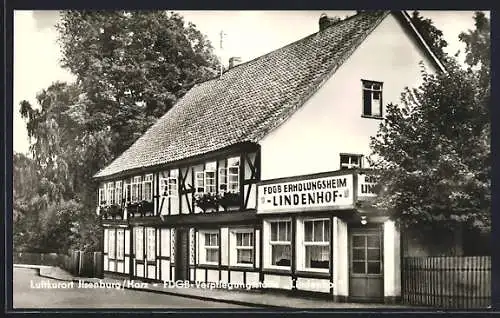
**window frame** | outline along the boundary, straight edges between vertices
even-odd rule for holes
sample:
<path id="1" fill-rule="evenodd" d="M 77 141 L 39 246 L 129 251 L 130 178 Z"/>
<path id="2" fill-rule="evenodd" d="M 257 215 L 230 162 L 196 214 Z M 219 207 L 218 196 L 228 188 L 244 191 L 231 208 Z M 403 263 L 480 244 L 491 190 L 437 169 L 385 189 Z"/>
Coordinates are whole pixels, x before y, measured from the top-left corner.
<path id="1" fill-rule="evenodd" d="M 122 184 L 123 186 L 123 181 L 119 180 L 120 181 L 116 181 L 115 186 L 115 203 L 119 205 L 120 206 L 122 205 L 123 197 L 123 189 Z"/>
<path id="2" fill-rule="evenodd" d="M 217 193 L 217 171 L 214 169 L 207 169 L 203 171 L 204 173 L 204 193 L 210 194 L 214 194 Z M 207 180 L 213 180 L 213 184 L 208 184 Z M 208 174 L 212 174 L 213 172 L 213 177 L 207 177 Z M 208 189 L 209 187 L 213 189 L 213 191 L 209 191 Z"/>
<path id="3" fill-rule="evenodd" d="M 230 193 L 239 193 L 240 191 L 240 172 L 241 166 L 239 157 L 230 157 L 232 158 L 228 158 L 227 163 L 226 171 L 227 189 L 226 191 Z M 236 181 L 232 181 L 230 177 L 236 177 Z M 236 172 L 231 172 L 231 169 L 236 169 Z"/>
<path id="4" fill-rule="evenodd" d="M 125 259 L 125 255 L 124 251 L 125 247 L 125 230 L 123 229 L 116 229 L 116 259 L 119 260 L 123 260 Z M 122 238 L 119 240 L 120 236 Z M 120 245 L 119 243 L 120 241 Z"/>
<path id="5" fill-rule="evenodd" d="M 144 259 L 144 227 L 136 227 L 135 229 L 134 242 L 134 255 L 135 259 L 139 261 L 143 261 Z M 136 244 L 138 243 L 138 238 L 140 238 L 140 244 Z M 139 250 L 142 253 L 138 253 Z"/>
<path id="6" fill-rule="evenodd" d="M 136 176 L 131 179 L 131 193 L 130 202 L 139 202 L 142 198 L 141 199 L 142 187 L 142 177 L 140 176 Z M 135 199 L 134 201 L 134 197 L 135 195 Z"/>
<path id="7" fill-rule="evenodd" d="M 363 164 L 362 164 L 364 156 L 365 155 L 360 154 L 346 153 L 340 153 L 339 156 L 339 164 L 340 170 L 359 169 L 363 168 Z M 348 157 L 349 161 L 349 163 L 344 168 L 342 161 L 343 157 Z M 357 166 L 355 166 L 352 162 L 352 158 L 357 156 L 358 162 Z"/>
<path id="8" fill-rule="evenodd" d="M 153 174 L 146 174 L 142 179 L 142 185 L 140 193 L 141 197 L 139 198 L 143 201 L 152 202 L 153 200 Z M 146 184 L 150 184 L 149 198 L 146 197 Z"/>
<path id="9" fill-rule="evenodd" d="M 146 261 L 149 262 L 156 262 L 156 243 L 157 245 L 156 238 L 156 228 L 147 227 L 146 229 L 146 233 L 145 237 L 146 241 Z"/>
<path id="10" fill-rule="evenodd" d="M 113 260 L 117 259 L 116 258 L 116 229 L 110 229 L 108 232 L 108 259 Z M 110 239 L 113 238 L 113 241 Z"/>
<path id="11" fill-rule="evenodd" d="M 161 197 L 170 198 L 174 198 L 178 197 L 178 179 L 179 178 L 170 176 L 168 177 L 161 177 L 160 180 L 160 195 Z"/>
<path id="12" fill-rule="evenodd" d="M 230 257 L 229 262 L 231 266 L 248 267 L 254 267 L 255 263 L 255 232 L 253 228 L 232 228 L 234 229 L 229 229 L 230 233 Z M 251 250 L 252 255 L 251 259 L 251 263 L 242 263 L 238 262 L 238 250 Z M 250 242 L 251 244 L 250 246 L 238 245 L 238 234 L 250 234 L 251 236 Z"/>
<path id="13" fill-rule="evenodd" d="M 361 79 L 362 95 L 362 113 L 361 117 L 367 118 L 378 119 L 383 119 L 383 82 Z M 379 93 L 380 96 L 379 101 L 379 114 L 373 115 L 372 109 L 374 108 L 372 106 L 374 98 L 374 93 Z M 365 91 L 370 92 L 370 114 L 365 114 Z M 380 89 L 375 89 L 373 85 L 379 85 Z M 370 88 L 365 87 L 365 85 L 370 86 Z"/>
<path id="14" fill-rule="evenodd" d="M 130 179 L 126 179 L 124 182 L 124 187 L 125 191 L 124 192 L 125 200 L 126 204 L 128 202 L 132 202 L 131 200 L 132 194 L 132 190 L 131 181 Z"/>
<path id="15" fill-rule="evenodd" d="M 195 171 L 195 194 L 203 194 L 205 190 L 205 184 L 204 175 L 204 171 Z M 201 181 L 201 185 L 200 183 Z"/>
<path id="16" fill-rule="evenodd" d="M 292 239 L 294 234 L 293 229 L 292 220 L 288 218 L 286 219 L 273 219 L 265 221 L 268 231 L 268 235 L 266 235 L 267 242 L 265 242 L 266 246 L 268 249 L 268 255 L 269 259 L 266 260 L 266 267 L 273 269 L 290 270 L 292 262 L 292 256 L 290 255 L 290 265 L 274 265 L 272 258 L 272 251 L 274 246 L 289 246 L 291 255 L 292 253 Z M 290 231 L 290 236 L 288 241 L 273 241 L 272 228 L 272 223 L 288 223 Z M 278 229 L 277 238 L 279 238 L 279 227 Z M 284 232 L 288 234 L 288 231 Z"/>
<path id="17" fill-rule="evenodd" d="M 218 169 L 218 192 L 220 193 L 224 193 L 228 191 L 228 182 L 227 169 L 226 167 L 222 167 Z"/>
<path id="18" fill-rule="evenodd" d="M 198 232 L 199 242 L 198 246 L 200 254 L 198 258 L 198 265 L 219 265 L 220 261 L 220 252 L 221 254 L 220 247 L 221 241 L 220 234 L 218 230 L 199 230 Z M 218 250 L 218 260 L 215 262 L 207 261 L 207 254 L 208 256 L 207 250 Z M 206 245 L 206 241 L 207 235 L 217 235 L 217 245 Z"/>
<path id="19" fill-rule="evenodd" d="M 329 272 L 330 264 L 332 258 L 331 251 L 331 239 L 333 228 L 329 218 L 321 217 L 323 218 L 305 218 L 298 220 L 299 224 L 298 228 L 302 231 L 302 241 L 297 245 L 301 247 L 296 255 L 300 258 L 299 265 L 300 270 L 311 272 L 318 272 L 327 273 Z M 327 268 L 320 268 L 308 267 L 306 261 L 307 255 L 306 246 L 313 246 L 328 247 L 328 261 L 329 263 Z M 314 222 L 323 222 L 324 225 L 325 222 L 329 225 L 326 227 L 323 225 L 323 241 L 314 241 L 314 226 Z M 308 222 L 313 222 L 311 237 L 313 240 L 308 242 L 306 239 L 306 223 L 310 223 Z M 325 229 L 329 227 L 328 237 L 325 238 Z"/>
<path id="20" fill-rule="evenodd" d="M 115 182 L 108 182 L 106 188 L 106 201 L 108 205 L 112 205 L 115 204 Z"/>
<path id="21" fill-rule="evenodd" d="M 105 186 L 103 185 L 104 186 L 100 186 L 98 192 L 98 206 L 102 206 L 106 204 L 105 190 Z"/>

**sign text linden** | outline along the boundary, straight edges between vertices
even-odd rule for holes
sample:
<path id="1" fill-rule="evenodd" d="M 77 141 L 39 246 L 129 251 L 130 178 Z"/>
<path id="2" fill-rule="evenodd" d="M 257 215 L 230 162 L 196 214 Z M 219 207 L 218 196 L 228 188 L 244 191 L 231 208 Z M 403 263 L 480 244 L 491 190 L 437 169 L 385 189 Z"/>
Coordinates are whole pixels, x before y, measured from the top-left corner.
<path id="1" fill-rule="evenodd" d="M 257 213 L 290 212 L 298 210 L 324 210 L 330 208 L 335 209 L 352 207 L 353 203 L 353 175 L 343 175 L 339 176 L 333 176 L 311 179 L 289 182 L 260 185 L 258 188 L 258 209 Z"/>

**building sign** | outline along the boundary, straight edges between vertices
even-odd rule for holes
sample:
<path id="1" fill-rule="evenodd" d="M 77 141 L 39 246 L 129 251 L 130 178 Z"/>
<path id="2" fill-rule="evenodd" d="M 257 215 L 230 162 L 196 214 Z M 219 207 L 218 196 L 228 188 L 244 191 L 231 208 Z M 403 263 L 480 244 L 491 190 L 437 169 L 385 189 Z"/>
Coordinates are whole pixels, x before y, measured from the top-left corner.
<path id="1" fill-rule="evenodd" d="M 309 210 L 321 210 L 351 208 L 353 207 L 353 175 L 340 175 L 338 176 L 333 176 L 289 182 L 267 184 L 258 186 L 258 204 L 257 213 L 294 212 Z"/>
<path id="2" fill-rule="evenodd" d="M 378 177 L 374 175 L 370 174 L 360 173 L 358 176 L 358 193 L 357 195 L 359 199 L 368 198 L 373 198 L 377 196 L 376 192 L 376 187 L 378 183 Z"/>

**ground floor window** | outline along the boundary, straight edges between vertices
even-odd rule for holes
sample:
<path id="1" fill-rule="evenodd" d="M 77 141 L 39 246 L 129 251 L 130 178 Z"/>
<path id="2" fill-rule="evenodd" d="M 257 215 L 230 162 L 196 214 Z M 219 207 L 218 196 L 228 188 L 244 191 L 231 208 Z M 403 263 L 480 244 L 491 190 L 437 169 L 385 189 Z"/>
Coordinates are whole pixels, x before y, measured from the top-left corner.
<path id="1" fill-rule="evenodd" d="M 125 233 L 124 229 L 118 229 L 117 232 L 116 258 L 119 260 L 124 260 L 124 243 Z"/>
<path id="2" fill-rule="evenodd" d="M 143 245 L 144 243 L 143 238 L 144 240 L 143 233 L 143 228 L 141 227 L 137 227 L 139 228 L 135 228 L 135 249 L 134 247 L 135 253 L 135 258 L 138 260 L 143 260 L 144 252 Z"/>
<path id="3" fill-rule="evenodd" d="M 253 265 L 254 261 L 254 233 L 253 229 L 233 229 L 229 231 L 231 236 L 230 247 L 230 261 L 231 265 L 235 265 L 248 266 Z"/>
<path id="4" fill-rule="evenodd" d="M 290 220 L 283 221 L 270 221 L 269 224 L 270 239 L 269 243 L 271 251 L 271 256 L 270 265 L 275 266 L 283 267 L 287 267 L 291 266 L 291 251 L 292 225 Z"/>
<path id="5" fill-rule="evenodd" d="M 199 263 L 206 264 L 210 264 L 217 265 L 219 262 L 219 232 L 215 230 L 213 231 L 199 231 L 199 247 L 200 245 L 199 253 L 200 251 Z"/>
<path id="6" fill-rule="evenodd" d="M 147 260 L 150 261 L 155 261 L 156 257 L 156 232 L 155 228 L 148 228 L 147 231 L 147 242 L 146 240 L 147 246 Z"/>
<path id="7" fill-rule="evenodd" d="M 110 229 L 108 232 L 108 257 L 111 259 L 115 259 L 115 251 L 116 253 L 115 246 L 115 229 Z"/>
<path id="8" fill-rule="evenodd" d="M 304 220 L 303 224 L 304 234 L 304 251 L 303 249 L 304 265 L 304 269 L 329 269 L 330 253 L 330 221 L 327 219 L 323 219 L 319 220 Z"/>

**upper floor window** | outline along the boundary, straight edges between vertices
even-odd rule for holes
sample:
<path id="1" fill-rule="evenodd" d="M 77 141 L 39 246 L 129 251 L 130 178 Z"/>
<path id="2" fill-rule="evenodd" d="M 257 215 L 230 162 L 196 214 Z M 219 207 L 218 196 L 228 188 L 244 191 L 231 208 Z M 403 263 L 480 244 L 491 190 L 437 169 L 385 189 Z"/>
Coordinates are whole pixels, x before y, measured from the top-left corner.
<path id="1" fill-rule="evenodd" d="M 140 200 L 140 194 L 142 191 L 141 177 L 139 176 L 132 178 L 131 187 L 131 200 L 132 202 L 136 202 Z"/>
<path id="2" fill-rule="evenodd" d="M 107 196 L 106 200 L 108 204 L 114 204 L 115 202 L 115 193 L 114 182 L 109 182 L 107 185 Z"/>
<path id="3" fill-rule="evenodd" d="M 363 116 L 369 117 L 382 118 L 382 89 L 383 83 L 379 82 L 370 81 L 362 80 L 363 98 Z"/>
<path id="4" fill-rule="evenodd" d="M 178 181 L 177 177 L 175 177 L 169 176 L 171 177 L 161 178 L 160 181 L 160 194 L 165 197 L 176 197 L 178 192 Z"/>
<path id="5" fill-rule="evenodd" d="M 105 191 L 104 187 L 100 187 L 99 189 L 98 196 L 99 205 L 104 205 L 106 202 L 105 195 Z"/>
<path id="6" fill-rule="evenodd" d="M 142 190 L 142 200 L 148 201 L 152 201 L 152 197 L 153 179 L 153 175 L 151 174 L 149 174 L 144 177 Z"/>
<path id="7" fill-rule="evenodd" d="M 131 200 L 131 184 L 130 180 L 126 180 L 125 183 L 125 198 L 126 202 L 130 202 Z"/>
<path id="8" fill-rule="evenodd" d="M 238 193 L 240 184 L 239 179 L 240 166 L 240 162 L 239 157 L 232 157 L 227 160 L 227 168 L 219 168 L 219 192 L 225 192 Z"/>
<path id="9" fill-rule="evenodd" d="M 216 162 L 210 162 L 205 165 L 204 171 L 199 171 L 195 172 L 195 180 L 196 190 L 195 188 L 196 193 L 216 193 Z"/>
<path id="10" fill-rule="evenodd" d="M 116 204 L 121 205 L 122 203 L 122 181 L 118 181 L 116 182 L 115 191 L 115 200 Z"/>
<path id="11" fill-rule="evenodd" d="M 362 157 L 364 156 L 357 154 L 340 154 L 340 168 L 343 169 L 362 168 Z"/>

